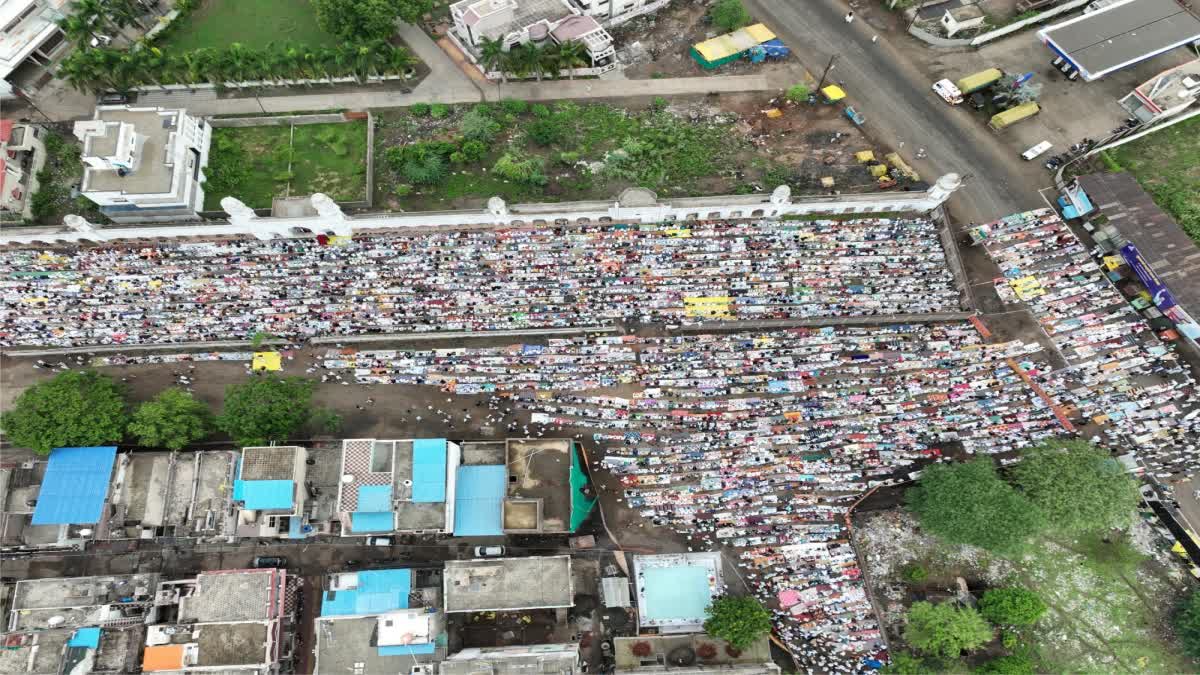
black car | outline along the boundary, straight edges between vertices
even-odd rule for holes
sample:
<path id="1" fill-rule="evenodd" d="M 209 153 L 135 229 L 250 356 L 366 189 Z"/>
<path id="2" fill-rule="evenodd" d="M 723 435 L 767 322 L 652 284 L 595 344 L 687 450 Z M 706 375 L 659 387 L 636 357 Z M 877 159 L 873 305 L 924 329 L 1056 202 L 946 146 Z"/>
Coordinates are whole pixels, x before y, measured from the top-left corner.
<path id="1" fill-rule="evenodd" d="M 126 94 L 118 92 L 110 92 L 104 94 L 99 97 L 99 103 L 108 105 L 117 104 L 124 104 L 129 102 L 129 98 Z"/>
<path id="2" fill-rule="evenodd" d="M 256 556 L 250 565 L 254 568 L 287 568 L 287 558 L 276 556 Z"/>
<path id="3" fill-rule="evenodd" d="M 987 99 L 984 94 L 980 92 L 976 92 L 968 98 L 969 105 L 976 110 L 981 110 L 985 107 Z"/>

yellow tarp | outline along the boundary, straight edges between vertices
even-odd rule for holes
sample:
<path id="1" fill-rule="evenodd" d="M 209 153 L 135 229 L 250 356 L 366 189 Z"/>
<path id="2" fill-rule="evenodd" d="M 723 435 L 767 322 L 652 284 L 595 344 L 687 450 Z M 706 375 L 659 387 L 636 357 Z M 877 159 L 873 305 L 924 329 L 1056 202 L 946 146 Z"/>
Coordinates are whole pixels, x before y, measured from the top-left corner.
<path id="1" fill-rule="evenodd" d="M 1022 300 L 1027 300 L 1046 294 L 1045 290 L 1040 284 L 1036 277 L 1030 276 L 1010 281 L 1010 285 L 1018 297 Z"/>
<path id="2" fill-rule="evenodd" d="M 697 318 L 716 318 L 725 319 L 733 317 L 730 307 L 731 298 L 726 296 L 706 296 L 698 297 L 684 298 L 687 316 Z"/>
<path id="3" fill-rule="evenodd" d="M 668 228 L 663 231 L 665 235 L 675 238 L 692 238 L 692 232 L 690 228 L 679 227 L 677 228 Z"/>
<path id="4" fill-rule="evenodd" d="M 1107 269 L 1111 271 L 1118 269 L 1123 263 L 1124 265 L 1122 258 L 1118 256 L 1104 256 L 1103 261 Z"/>
<path id="5" fill-rule="evenodd" d="M 846 92 L 840 87 L 836 85 L 830 85 L 825 87 L 821 90 L 822 94 L 829 100 L 834 101 L 840 100 L 846 97 Z"/>
<path id="6" fill-rule="evenodd" d="M 759 44 L 775 39 L 776 35 L 763 24 L 759 23 L 696 44 L 692 47 L 707 61 L 711 63 L 745 51 Z"/>
<path id="7" fill-rule="evenodd" d="M 281 371 L 281 353 L 273 351 L 270 352 L 255 352 L 252 361 L 252 369 L 256 371 Z"/>
<path id="8" fill-rule="evenodd" d="M 873 151 L 869 150 L 864 150 L 855 153 L 855 157 L 857 161 L 861 163 L 865 163 L 871 161 L 875 159 Z"/>
<path id="9" fill-rule="evenodd" d="M 887 166 L 883 164 L 877 164 L 869 167 L 869 171 L 872 176 L 878 178 L 886 175 L 887 171 Z"/>
<path id="10" fill-rule="evenodd" d="M 914 170 L 901 158 L 899 154 L 894 152 L 885 155 L 885 159 L 902 174 L 914 181 L 919 181 L 921 176 Z"/>
<path id="11" fill-rule="evenodd" d="M 352 237 L 339 235 L 329 236 L 328 243 L 329 246 L 344 246 L 348 244 L 352 241 Z"/>

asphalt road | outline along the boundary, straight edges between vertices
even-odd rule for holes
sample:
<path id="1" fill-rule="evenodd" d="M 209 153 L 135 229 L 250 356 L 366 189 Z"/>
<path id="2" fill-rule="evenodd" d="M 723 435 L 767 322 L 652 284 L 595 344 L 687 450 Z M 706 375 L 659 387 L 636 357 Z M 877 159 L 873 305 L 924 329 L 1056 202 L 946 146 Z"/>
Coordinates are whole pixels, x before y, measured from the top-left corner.
<path id="1" fill-rule="evenodd" d="M 746 6 L 791 45 L 807 69 L 818 79 L 832 54 L 838 56 L 827 80 L 844 82 L 850 104 L 866 117 L 864 131 L 879 141 L 897 148 L 930 181 L 943 173 L 954 172 L 970 177 L 951 203 L 956 215 L 968 221 L 987 222 L 1015 212 L 1045 205 L 1035 190 L 1047 183 L 1044 175 L 1038 175 L 1035 167 L 1024 162 L 965 110 L 946 105 L 930 90 L 930 81 L 888 43 L 889 36 L 882 35 L 876 44 L 870 38 L 880 33 L 859 19 L 848 25 L 843 19 L 849 7 L 833 0 L 745 0 Z M 928 156 L 923 160 L 912 160 L 918 148 L 924 148 Z"/>

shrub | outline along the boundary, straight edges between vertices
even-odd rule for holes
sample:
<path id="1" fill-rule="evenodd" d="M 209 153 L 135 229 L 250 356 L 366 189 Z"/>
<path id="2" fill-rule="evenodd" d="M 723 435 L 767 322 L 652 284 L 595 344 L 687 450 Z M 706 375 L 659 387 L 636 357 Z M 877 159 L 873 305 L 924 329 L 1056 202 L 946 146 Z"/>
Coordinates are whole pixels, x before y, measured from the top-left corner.
<path id="1" fill-rule="evenodd" d="M 460 165 L 465 164 L 467 161 L 464 154 L 460 151 L 456 151 L 451 153 L 449 157 L 449 161 L 453 164 Z"/>
<path id="2" fill-rule="evenodd" d="M 479 161 L 486 153 L 488 148 L 486 144 L 482 142 L 474 140 L 468 140 L 463 142 L 459 149 L 459 153 L 463 156 L 466 162 L 474 163 Z"/>
<path id="3" fill-rule="evenodd" d="M 508 113 L 515 115 L 525 113 L 529 108 L 529 104 L 525 101 L 517 99 L 504 99 L 501 103 L 503 110 Z"/>
<path id="4" fill-rule="evenodd" d="M 1008 675 L 1033 675 L 1036 671 L 1034 665 L 1028 657 L 1023 655 L 1008 655 L 989 660 L 976 669 L 977 673 Z"/>
<path id="5" fill-rule="evenodd" d="M 902 574 L 904 579 L 910 583 L 921 583 L 925 581 L 929 575 L 928 571 L 923 565 L 916 564 L 905 567 Z"/>
<path id="6" fill-rule="evenodd" d="M 1048 608 L 1038 594 L 1025 588 L 1013 587 L 989 589 L 983 595 L 978 604 L 981 614 L 994 624 L 1002 626 L 1022 626 L 1035 624 Z"/>
<path id="7" fill-rule="evenodd" d="M 500 157 L 493 167 L 494 174 L 502 178 L 531 185 L 543 185 L 548 181 L 542 171 L 542 163 L 539 158 L 531 157 L 520 159 L 510 150 Z"/>
<path id="8" fill-rule="evenodd" d="M 1193 657 L 1200 659 L 1200 590 L 1193 590 L 1189 596 L 1180 604 L 1173 617 L 1173 624 L 1182 646 L 1184 652 Z"/>
<path id="9" fill-rule="evenodd" d="M 413 188 L 410 184 L 398 184 L 393 188 L 393 192 L 396 196 L 401 198 L 409 196 L 413 192 Z"/>
<path id="10" fill-rule="evenodd" d="M 730 32 L 747 25 L 751 22 L 751 16 L 740 0 L 719 0 L 708 12 L 709 19 L 715 27 L 724 32 Z"/>
<path id="11" fill-rule="evenodd" d="M 416 103 L 411 106 L 409 110 L 412 115 L 422 117 L 429 115 L 431 111 L 431 106 L 426 103 Z"/>
<path id="12" fill-rule="evenodd" d="M 558 161 L 564 165 L 573 166 L 580 160 L 580 154 L 577 152 L 569 151 L 565 151 L 558 154 Z"/>
<path id="13" fill-rule="evenodd" d="M 502 128 L 500 124 L 493 119 L 486 109 L 481 109 L 477 106 L 463 116 L 460 126 L 461 133 L 465 139 L 485 143 L 491 143 Z"/>
<path id="14" fill-rule="evenodd" d="M 437 119 L 441 119 L 446 117 L 451 113 L 451 108 L 447 105 L 439 103 L 435 103 L 430 105 L 429 113 L 432 118 Z"/>
<path id="15" fill-rule="evenodd" d="M 669 104 L 668 100 L 664 97 L 659 96 L 654 98 L 651 107 L 656 111 L 660 112 L 666 109 Z"/>
<path id="16" fill-rule="evenodd" d="M 452 144 L 441 141 L 430 141 L 389 148 L 384 152 L 384 157 L 390 169 L 398 174 L 410 183 L 422 185 L 436 184 L 444 178 L 446 173 L 446 159 L 455 149 Z"/>
<path id="17" fill-rule="evenodd" d="M 993 630 L 976 610 L 969 608 L 960 608 L 950 603 L 937 604 L 921 601 L 913 604 L 909 612 L 907 625 L 904 630 L 904 638 L 913 647 L 923 652 L 943 658 L 956 658 L 964 651 L 974 650 L 988 642 L 993 637 Z"/>
<path id="18" fill-rule="evenodd" d="M 551 112 L 549 108 L 542 104 L 534 104 L 531 108 L 532 115 L 539 118 L 545 118 L 550 116 Z"/>
<path id="19" fill-rule="evenodd" d="M 530 140 L 539 146 L 546 147 L 559 143 L 567 136 L 567 130 L 565 121 L 556 116 L 534 120 L 526 126 L 526 133 Z"/>
<path id="20" fill-rule="evenodd" d="M 787 89 L 786 94 L 786 98 L 793 103 L 798 103 L 806 101 L 810 94 L 810 90 L 805 84 L 797 84 Z"/>

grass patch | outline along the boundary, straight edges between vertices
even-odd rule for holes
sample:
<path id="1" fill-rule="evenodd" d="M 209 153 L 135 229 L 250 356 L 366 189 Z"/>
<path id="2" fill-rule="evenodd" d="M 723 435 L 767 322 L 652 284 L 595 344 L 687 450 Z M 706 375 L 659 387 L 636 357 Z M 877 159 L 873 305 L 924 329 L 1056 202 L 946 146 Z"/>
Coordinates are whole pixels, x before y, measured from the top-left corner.
<path id="1" fill-rule="evenodd" d="M 219 201 L 226 196 L 234 196 L 253 208 L 269 208 L 274 197 L 305 195 L 323 191 L 336 201 L 355 201 L 365 199 L 366 121 L 295 126 L 294 136 L 290 126 L 226 127 L 214 129 L 205 189 L 205 210 L 220 210 Z"/>
<path id="2" fill-rule="evenodd" d="M 1107 151 L 1113 162 L 1130 172 L 1153 197 L 1156 203 L 1173 217 L 1194 241 L 1200 242 L 1200 116 L 1155 132 L 1137 140 Z"/>
<path id="3" fill-rule="evenodd" d="M 315 14 L 308 0 L 205 0 L 187 17 L 182 19 L 186 24 L 171 32 L 163 47 L 182 52 L 203 48 L 224 47 L 236 42 L 253 47 L 261 47 L 270 42 L 302 44 L 312 46 L 335 46 L 338 40 L 317 26 Z"/>

